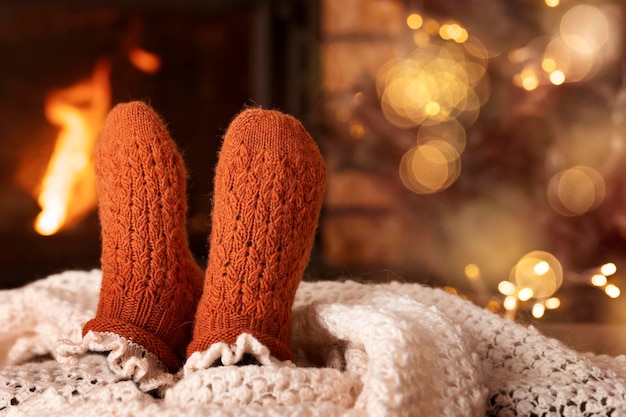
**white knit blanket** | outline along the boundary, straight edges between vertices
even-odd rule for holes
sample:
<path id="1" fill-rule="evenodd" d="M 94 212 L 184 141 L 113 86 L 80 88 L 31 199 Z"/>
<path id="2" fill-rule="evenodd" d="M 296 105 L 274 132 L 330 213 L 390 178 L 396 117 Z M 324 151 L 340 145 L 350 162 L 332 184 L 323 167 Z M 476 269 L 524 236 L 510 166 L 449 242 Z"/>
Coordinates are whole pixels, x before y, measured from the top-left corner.
<path id="1" fill-rule="evenodd" d="M 298 291 L 293 314 L 292 346 L 295 362 L 274 362 L 264 365 L 206 367 L 189 364 L 172 378 L 161 399 L 141 391 L 133 381 L 111 373 L 105 354 L 88 353 L 67 364 L 58 363 L 57 341 L 65 339 L 80 343 L 82 325 L 95 314 L 101 276 L 100 271 L 70 271 L 38 281 L 20 289 L 0 291 L 0 416 L 96 416 L 435 416 L 626 416 L 626 359 L 581 353 L 569 349 L 556 340 L 541 335 L 536 329 L 511 322 L 443 291 L 409 283 L 361 284 L 354 282 L 303 282 Z"/>

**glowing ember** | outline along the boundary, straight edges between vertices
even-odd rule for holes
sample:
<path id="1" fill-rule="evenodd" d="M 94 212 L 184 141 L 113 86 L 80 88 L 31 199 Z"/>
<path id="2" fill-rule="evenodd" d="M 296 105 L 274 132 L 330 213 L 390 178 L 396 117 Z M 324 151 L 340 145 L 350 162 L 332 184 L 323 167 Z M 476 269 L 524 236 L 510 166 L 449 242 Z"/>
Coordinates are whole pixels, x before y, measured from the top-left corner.
<path id="1" fill-rule="evenodd" d="M 45 114 L 49 122 L 61 128 L 46 172 L 42 182 L 38 201 L 42 209 L 35 221 L 35 230 L 42 235 L 51 235 L 78 220 L 97 205 L 92 155 L 96 139 L 102 128 L 106 115 L 110 108 L 111 97 L 109 81 L 110 66 L 108 61 L 100 61 L 95 67 L 91 78 L 79 82 L 67 88 L 50 93 L 46 99 Z"/>

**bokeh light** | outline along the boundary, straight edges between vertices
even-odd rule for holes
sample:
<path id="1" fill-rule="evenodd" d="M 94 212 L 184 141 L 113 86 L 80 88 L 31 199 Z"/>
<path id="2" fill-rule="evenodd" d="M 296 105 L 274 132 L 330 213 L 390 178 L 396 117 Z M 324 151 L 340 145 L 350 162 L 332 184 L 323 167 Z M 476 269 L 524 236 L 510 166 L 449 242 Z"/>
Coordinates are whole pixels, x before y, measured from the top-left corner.
<path id="1" fill-rule="evenodd" d="M 600 9 L 590 5 L 581 4 L 573 7 L 564 14 L 561 20 L 560 27 L 561 36 L 568 47 L 575 51 L 585 54 L 596 52 L 607 42 L 609 35 L 609 25 L 607 19 Z"/>
<path id="2" fill-rule="evenodd" d="M 498 285 L 498 290 L 501 294 L 506 295 L 513 295 L 515 292 L 516 288 L 514 284 L 512 282 L 508 281 L 501 281 Z"/>
<path id="3" fill-rule="evenodd" d="M 423 19 L 420 14 L 415 13 L 411 13 L 407 18 L 407 23 L 408 27 L 414 30 L 419 29 L 423 24 Z"/>
<path id="4" fill-rule="evenodd" d="M 416 193 L 423 194 L 427 194 L 437 192 L 448 188 L 458 177 L 461 171 L 460 160 L 460 155 L 453 146 L 446 142 L 438 140 L 432 140 L 414 147 L 405 153 L 400 163 L 400 177 L 404 185 L 410 190 Z"/>
<path id="5" fill-rule="evenodd" d="M 377 88 L 381 101 L 383 113 L 389 122 L 398 127 L 407 128 L 423 125 L 431 125 L 459 118 L 465 113 L 476 113 L 487 98 L 488 90 L 477 87 L 485 75 L 486 69 L 480 59 L 473 60 L 462 45 L 452 42 L 444 42 L 440 44 L 431 43 L 414 51 L 408 58 L 393 60 L 382 67 L 377 77 Z M 471 48 L 478 49 L 474 43 Z"/>
<path id="6" fill-rule="evenodd" d="M 454 119 L 437 124 L 421 126 L 418 132 L 417 139 L 417 144 L 419 145 L 434 140 L 440 140 L 449 143 L 460 154 L 465 150 L 466 144 L 466 132 L 464 128 L 458 120 Z"/>
<path id="7" fill-rule="evenodd" d="M 516 283 L 519 288 L 521 288 L 520 293 L 527 288 L 532 291 L 532 297 L 539 299 L 549 297 L 556 292 L 562 283 L 563 275 L 562 267 L 559 261 L 550 253 L 543 251 L 532 251 L 521 258 L 511 271 L 511 281 Z M 544 264 L 547 264 L 547 269 Z"/>
<path id="8" fill-rule="evenodd" d="M 527 287 L 520 289 L 517 295 L 518 299 L 522 301 L 527 301 L 531 299 L 534 295 L 534 291 L 530 288 Z"/>
<path id="9" fill-rule="evenodd" d="M 545 308 L 544 304 L 540 303 L 535 303 L 532 308 L 531 312 L 534 318 L 542 318 L 545 312 Z"/>
<path id="10" fill-rule="evenodd" d="M 593 168 L 585 166 L 577 166 L 557 173 L 551 180 L 548 186 L 548 200 L 553 209 L 558 213 L 568 217 L 581 215 L 598 207 L 605 198 L 606 190 L 605 182 L 601 175 Z"/>
<path id="11" fill-rule="evenodd" d="M 556 297 L 552 297 L 545 300 L 544 304 L 547 309 L 554 310 L 559 308 L 561 304 L 560 298 Z"/>
<path id="12" fill-rule="evenodd" d="M 503 305 L 506 310 L 514 310 L 517 306 L 517 298 L 514 296 L 506 296 L 503 302 Z"/>
<path id="13" fill-rule="evenodd" d="M 615 264 L 613 263 L 607 263 L 603 265 L 602 265 L 600 269 L 601 273 L 606 276 L 610 276 L 616 273 L 617 272 L 617 268 Z"/>
<path id="14" fill-rule="evenodd" d="M 595 274 L 591 277 L 591 281 L 590 279 L 592 285 L 598 287 L 602 287 L 606 285 L 608 281 L 606 276 L 601 274 Z"/>
<path id="15" fill-rule="evenodd" d="M 606 294 L 611 298 L 617 298 L 621 295 L 621 290 L 616 285 L 612 284 L 608 284 L 604 289 Z"/>

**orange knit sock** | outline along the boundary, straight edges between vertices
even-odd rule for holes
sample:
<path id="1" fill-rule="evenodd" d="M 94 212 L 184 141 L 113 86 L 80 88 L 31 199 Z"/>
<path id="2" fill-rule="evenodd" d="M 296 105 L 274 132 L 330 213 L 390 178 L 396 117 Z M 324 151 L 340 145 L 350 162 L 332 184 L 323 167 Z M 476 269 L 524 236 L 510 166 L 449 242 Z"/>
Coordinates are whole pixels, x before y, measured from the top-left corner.
<path id="1" fill-rule="evenodd" d="M 309 258 L 323 197 L 326 171 L 318 147 L 299 121 L 280 112 L 249 108 L 238 115 L 227 130 L 216 169 L 209 257 L 205 278 L 204 291 L 198 306 L 193 338 L 187 350 L 187 355 L 207 349 L 216 342 L 234 343 L 239 334 L 249 333 L 269 348 L 272 355 L 281 360 L 290 359 L 289 334 L 292 307 L 296 291 Z"/>
<path id="2" fill-rule="evenodd" d="M 159 116 L 146 104 L 138 102 L 117 105 L 110 113 L 96 148 L 96 169 L 99 200 L 99 213 L 102 231 L 102 251 L 101 262 L 103 277 L 97 316 L 83 327 L 83 335 L 89 331 L 114 333 L 141 346 L 154 355 L 172 372 L 178 370 L 191 336 L 193 317 L 201 290 L 203 275 L 188 249 L 185 226 L 186 204 L 185 184 L 186 174 L 182 159 Z"/>

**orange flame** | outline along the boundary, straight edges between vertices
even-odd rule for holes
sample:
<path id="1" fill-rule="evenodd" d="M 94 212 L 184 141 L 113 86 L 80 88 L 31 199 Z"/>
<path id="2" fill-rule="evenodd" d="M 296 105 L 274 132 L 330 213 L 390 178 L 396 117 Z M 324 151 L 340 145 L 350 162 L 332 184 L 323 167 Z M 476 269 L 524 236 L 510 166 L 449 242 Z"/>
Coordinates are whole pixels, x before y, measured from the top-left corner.
<path id="1" fill-rule="evenodd" d="M 140 48 L 136 46 L 130 48 L 128 52 L 128 58 L 131 63 L 137 68 L 142 71 L 148 74 L 154 74 L 160 69 L 161 65 L 161 60 L 157 55 Z"/>
<path id="2" fill-rule="evenodd" d="M 111 105 L 111 95 L 109 79 L 110 65 L 108 61 L 102 60 L 96 64 L 92 76 L 67 88 L 49 93 L 45 103 L 45 114 L 50 123 L 61 128 L 42 183 L 38 201 L 42 209 L 35 221 L 34 228 L 40 235 L 51 235 L 79 220 L 97 206 L 97 197 L 95 187 L 95 175 L 92 155 L 95 143 Z"/>

